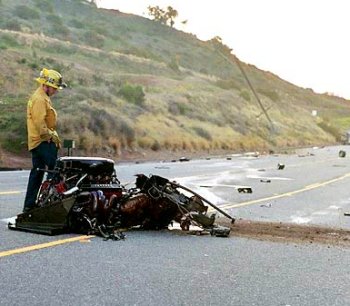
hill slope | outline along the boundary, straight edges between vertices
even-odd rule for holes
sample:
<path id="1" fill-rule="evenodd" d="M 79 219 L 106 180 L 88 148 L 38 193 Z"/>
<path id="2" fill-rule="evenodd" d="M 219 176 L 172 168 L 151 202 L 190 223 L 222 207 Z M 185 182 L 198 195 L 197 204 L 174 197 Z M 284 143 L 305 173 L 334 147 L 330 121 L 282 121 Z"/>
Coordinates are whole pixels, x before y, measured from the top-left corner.
<path id="1" fill-rule="evenodd" d="M 59 113 L 59 130 L 62 138 L 75 139 L 81 154 L 97 154 L 119 158 L 126 151 L 134 152 L 168 150 L 172 151 L 229 150 L 233 151 L 271 149 L 277 147 L 328 144 L 335 143 L 348 124 L 350 115 L 350 102 L 333 96 L 316 94 L 311 90 L 297 87 L 268 72 L 260 70 L 253 66 L 241 63 L 273 122 L 273 129 L 264 116 L 227 47 L 214 40 L 205 42 L 199 40 L 194 36 L 144 18 L 115 11 L 99 9 L 83 1 L 74 0 L 33 0 L 24 2 L 17 0 L 1 0 L 0 8 L 0 149 L 16 153 L 26 152 L 25 110 L 28 97 L 37 85 L 33 81 L 42 67 L 58 69 L 70 87 L 54 97 L 53 102 Z M 312 110 L 318 110 L 318 117 L 311 116 Z"/>

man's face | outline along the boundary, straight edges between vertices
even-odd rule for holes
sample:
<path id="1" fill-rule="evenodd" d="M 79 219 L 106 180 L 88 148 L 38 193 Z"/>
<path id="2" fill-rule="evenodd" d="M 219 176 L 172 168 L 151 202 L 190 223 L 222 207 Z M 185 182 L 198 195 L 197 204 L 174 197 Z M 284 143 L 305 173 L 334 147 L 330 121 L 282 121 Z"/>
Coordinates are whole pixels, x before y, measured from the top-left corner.
<path id="1" fill-rule="evenodd" d="M 57 91 L 57 89 L 50 86 L 48 86 L 44 85 L 44 89 L 47 95 L 49 96 L 53 96 Z"/>
<path id="2" fill-rule="evenodd" d="M 51 96 L 54 95 L 57 91 L 57 89 L 52 87 L 48 87 L 49 89 L 49 94 L 47 95 Z"/>

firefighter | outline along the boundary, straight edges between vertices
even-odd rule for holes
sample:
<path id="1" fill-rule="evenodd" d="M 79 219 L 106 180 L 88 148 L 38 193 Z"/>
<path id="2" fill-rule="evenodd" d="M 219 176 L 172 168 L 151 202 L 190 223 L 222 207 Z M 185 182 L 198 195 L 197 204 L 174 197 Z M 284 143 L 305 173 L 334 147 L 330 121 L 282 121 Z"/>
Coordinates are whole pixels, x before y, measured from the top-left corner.
<path id="1" fill-rule="evenodd" d="M 32 168 L 30 172 L 24 204 L 23 212 L 27 212 L 34 207 L 39 189 L 45 172 L 37 170 L 46 168 L 50 170 L 54 169 L 57 157 L 58 150 L 61 146 L 59 137 L 56 130 L 57 114 L 51 103 L 51 97 L 56 93 L 58 89 L 62 89 L 67 86 L 62 80 L 61 74 L 57 71 L 44 68 L 36 80 L 40 85 L 30 98 L 27 105 L 27 122 L 28 144 L 28 149 L 31 153 L 32 159 Z"/>

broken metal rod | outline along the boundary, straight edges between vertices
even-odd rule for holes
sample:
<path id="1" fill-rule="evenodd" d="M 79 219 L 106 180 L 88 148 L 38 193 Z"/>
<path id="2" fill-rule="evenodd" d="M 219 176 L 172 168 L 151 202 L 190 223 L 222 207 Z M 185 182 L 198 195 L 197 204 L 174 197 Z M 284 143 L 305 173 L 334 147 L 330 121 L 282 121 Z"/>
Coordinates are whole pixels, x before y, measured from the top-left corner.
<path id="1" fill-rule="evenodd" d="M 170 182 L 173 186 L 184 189 L 185 190 L 189 192 L 198 197 L 209 205 L 214 208 L 222 214 L 228 218 L 232 220 L 232 224 L 235 220 L 235 218 L 234 218 L 224 211 L 215 205 L 210 202 L 206 199 L 197 193 L 186 187 L 178 184 L 174 182 Z"/>

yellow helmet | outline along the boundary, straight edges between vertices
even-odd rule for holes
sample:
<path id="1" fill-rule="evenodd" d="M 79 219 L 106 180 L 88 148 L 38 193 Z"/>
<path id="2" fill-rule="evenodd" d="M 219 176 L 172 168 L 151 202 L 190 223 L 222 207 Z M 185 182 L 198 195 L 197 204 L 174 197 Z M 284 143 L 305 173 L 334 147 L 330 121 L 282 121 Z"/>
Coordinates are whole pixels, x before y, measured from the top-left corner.
<path id="1" fill-rule="evenodd" d="M 50 70 L 45 68 L 44 67 L 40 73 L 40 76 L 35 80 L 39 83 L 42 84 L 58 89 L 62 89 L 68 86 L 66 84 L 62 82 L 62 77 L 60 73 L 54 70 Z"/>

